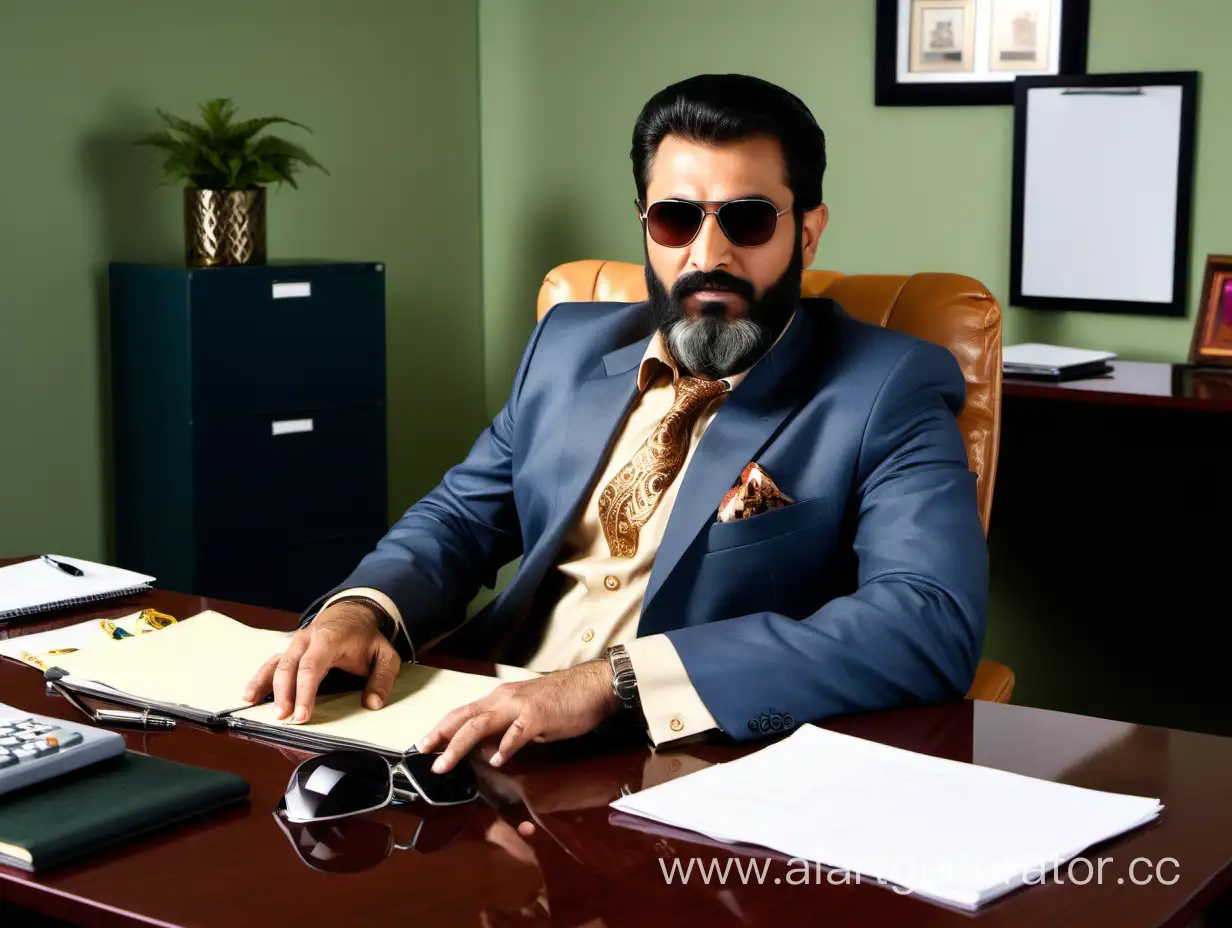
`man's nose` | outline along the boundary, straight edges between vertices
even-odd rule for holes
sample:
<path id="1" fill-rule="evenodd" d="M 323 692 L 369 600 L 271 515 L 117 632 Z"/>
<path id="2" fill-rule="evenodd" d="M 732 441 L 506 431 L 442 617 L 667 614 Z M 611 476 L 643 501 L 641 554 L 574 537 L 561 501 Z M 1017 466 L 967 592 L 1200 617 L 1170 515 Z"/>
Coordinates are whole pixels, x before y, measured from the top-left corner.
<path id="1" fill-rule="evenodd" d="M 700 230 L 691 245 L 689 263 L 692 268 L 698 271 L 705 272 L 730 265 L 732 258 L 732 244 L 719 225 L 717 216 L 712 213 L 704 216 Z"/>

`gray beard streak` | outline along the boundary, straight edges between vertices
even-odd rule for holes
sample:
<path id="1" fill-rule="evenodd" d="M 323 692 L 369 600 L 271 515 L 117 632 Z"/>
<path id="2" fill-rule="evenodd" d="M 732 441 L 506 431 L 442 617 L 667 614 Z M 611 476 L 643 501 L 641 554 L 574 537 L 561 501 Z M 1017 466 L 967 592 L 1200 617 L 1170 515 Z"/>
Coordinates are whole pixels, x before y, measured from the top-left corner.
<path id="1" fill-rule="evenodd" d="M 746 368 L 756 359 L 753 355 L 761 345 L 764 334 L 761 326 L 751 319 L 743 318 L 731 322 L 711 316 L 703 316 L 695 320 L 677 320 L 670 324 L 665 334 L 672 356 L 689 371 L 717 378 L 729 376 Z"/>

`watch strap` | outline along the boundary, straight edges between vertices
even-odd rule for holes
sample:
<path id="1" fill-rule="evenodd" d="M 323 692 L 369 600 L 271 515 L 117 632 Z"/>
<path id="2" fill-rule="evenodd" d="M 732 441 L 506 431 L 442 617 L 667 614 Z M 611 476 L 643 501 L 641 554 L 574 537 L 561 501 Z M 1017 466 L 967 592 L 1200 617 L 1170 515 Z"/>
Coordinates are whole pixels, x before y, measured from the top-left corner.
<path id="1" fill-rule="evenodd" d="M 641 706 L 636 677 L 631 658 L 623 645 L 617 644 L 608 648 L 606 654 L 613 676 L 613 686 L 615 693 L 626 710 L 640 712 Z"/>

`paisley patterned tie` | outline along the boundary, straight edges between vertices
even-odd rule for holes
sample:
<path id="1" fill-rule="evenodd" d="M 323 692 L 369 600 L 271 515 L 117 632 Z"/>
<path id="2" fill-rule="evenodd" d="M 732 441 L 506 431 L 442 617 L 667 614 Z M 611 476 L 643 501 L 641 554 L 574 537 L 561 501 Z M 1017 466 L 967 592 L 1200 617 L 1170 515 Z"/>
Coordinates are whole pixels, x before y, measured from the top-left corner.
<path id="1" fill-rule="evenodd" d="M 612 557 L 633 557 L 637 550 L 639 532 L 652 515 L 663 494 L 678 475 L 687 456 L 692 429 L 700 412 L 711 400 L 727 391 L 727 381 L 711 381 L 681 375 L 674 382 L 675 398 L 672 406 L 651 435 L 612 479 L 601 494 L 598 503 L 601 524 Z"/>

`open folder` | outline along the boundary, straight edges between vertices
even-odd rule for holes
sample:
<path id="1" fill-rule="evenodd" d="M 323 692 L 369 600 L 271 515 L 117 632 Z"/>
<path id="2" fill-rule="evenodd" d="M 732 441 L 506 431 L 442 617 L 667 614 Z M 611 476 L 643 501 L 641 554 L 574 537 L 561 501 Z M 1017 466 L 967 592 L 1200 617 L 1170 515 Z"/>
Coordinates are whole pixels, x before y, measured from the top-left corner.
<path id="1" fill-rule="evenodd" d="M 59 684 L 75 692 L 216 727 L 224 727 L 266 740 L 309 751 L 353 748 L 375 750 L 391 756 L 401 756 L 453 708 L 486 696 L 502 681 L 534 678 L 534 672 L 498 665 L 496 678 L 404 663 L 385 707 L 375 711 L 362 707 L 360 690 L 318 695 L 311 720 L 297 725 L 276 719 L 273 703 L 247 704 L 241 698 L 247 683 L 266 660 L 287 648 L 290 634 L 250 627 L 219 613 L 208 611 L 151 634 L 85 648 L 57 657 L 56 669 L 64 672 Z"/>

